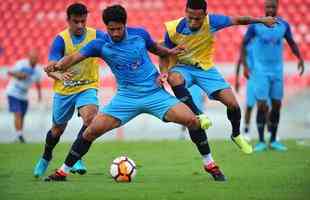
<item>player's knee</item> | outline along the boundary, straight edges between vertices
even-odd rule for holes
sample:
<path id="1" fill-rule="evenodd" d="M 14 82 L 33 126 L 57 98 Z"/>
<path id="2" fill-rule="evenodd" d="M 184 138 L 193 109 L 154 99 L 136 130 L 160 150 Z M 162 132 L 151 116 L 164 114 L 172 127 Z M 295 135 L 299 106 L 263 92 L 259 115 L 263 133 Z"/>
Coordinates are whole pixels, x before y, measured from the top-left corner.
<path id="1" fill-rule="evenodd" d="M 200 123 L 196 116 L 194 115 L 190 117 L 188 117 L 188 118 L 185 122 L 185 127 L 186 125 L 189 129 L 193 130 L 191 129 L 195 130 L 199 128 L 200 127 Z"/>
<path id="2" fill-rule="evenodd" d="M 65 126 L 64 126 L 60 125 L 62 126 L 53 126 L 51 129 L 51 133 L 52 131 L 53 136 L 58 137 L 60 137 L 63 133 L 65 129 Z"/>
<path id="3" fill-rule="evenodd" d="M 91 113 L 87 114 L 87 115 L 83 117 L 83 122 L 85 126 L 89 126 L 92 121 L 96 115 L 96 113 Z"/>
<path id="4" fill-rule="evenodd" d="M 181 74 L 179 73 L 174 72 L 170 72 L 167 81 L 168 79 L 168 83 L 172 86 L 175 86 L 180 85 L 184 83 L 184 80 Z"/>

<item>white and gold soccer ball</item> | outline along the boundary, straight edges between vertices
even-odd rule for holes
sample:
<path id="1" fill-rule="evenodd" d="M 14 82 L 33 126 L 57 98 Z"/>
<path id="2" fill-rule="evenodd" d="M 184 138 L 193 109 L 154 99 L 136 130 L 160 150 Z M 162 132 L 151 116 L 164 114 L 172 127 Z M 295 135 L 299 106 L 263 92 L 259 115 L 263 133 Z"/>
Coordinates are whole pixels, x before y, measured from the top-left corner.
<path id="1" fill-rule="evenodd" d="M 133 160 L 129 158 L 126 156 L 120 156 L 113 160 L 113 161 L 110 167 L 110 173 L 114 180 L 118 182 L 131 182 L 135 176 L 136 174 L 136 166 Z"/>

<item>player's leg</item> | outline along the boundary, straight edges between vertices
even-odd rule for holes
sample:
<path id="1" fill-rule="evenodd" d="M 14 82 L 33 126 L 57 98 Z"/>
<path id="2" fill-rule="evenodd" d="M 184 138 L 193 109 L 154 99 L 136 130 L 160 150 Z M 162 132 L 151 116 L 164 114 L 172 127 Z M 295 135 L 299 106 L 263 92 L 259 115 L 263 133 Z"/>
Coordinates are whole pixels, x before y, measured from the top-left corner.
<path id="1" fill-rule="evenodd" d="M 251 78 L 247 81 L 246 98 L 246 106 L 244 118 L 244 136 L 249 142 L 250 140 L 250 129 L 251 115 L 253 108 L 255 105 L 256 101 L 255 96 L 255 92 L 254 83 L 252 79 Z"/>
<path id="2" fill-rule="evenodd" d="M 241 113 L 239 105 L 229 85 L 222 76 L 214 67 L 206 71 L 205 70 L 195 71 L 195 81 L 197 85 L 205 91 L 208 95 L 210 99 L 215 99 L 223 103 L 227 108 L 227 116 L 231 123 L 232 127 L 232 139 L 244 153 L 252 153 L 252 147 L 248 144 L 240 133 L 240 127 Z"/>
<path id="3" fill-rule="evenodd" d="M 255 74 L 257 75 L 253 76 L 255 84 L 255 96 L 257 100 L 257 109 L 256 122 L 259 140 L 259 142 L 255 145 L 254 149 L 256 152 L 260 152 L 266 150 L 267 146 L 265 142 L 264 134 L 267 121 L 268 109 L 267 101 L 268 101 L 271 83 L 268 76 L 264 74 Z"/>
<path id="4" fill-rule="evenodd" d="M 52 159 L 52 154 L 55 147 L 58 143 L 67 125 L 67 123 L 72 117 L 74 113 L 75 107 L 75 101 L 76 95 L 63 95 L 55 94 L 53 100 L 53 109 L 52 113 L 53 123 L 52 128 L 47 132 L 45 142 L 43 155 L 42 156 L 37 163 L 34 169 L 34 175 L 35 177 L 39 177 L 43 175 L 47 169 L 49 163 Z"/>
<path id="5" fill-rule="evenodd" d="M 77 138 L 72 145 L 63 165 L 54 173 L 44 179 L 46 181 L 65 181 L 70 171 L 76 162 L 79 160 L 88 152 L 93 141 L 102 135 L 111 130 L 120 126 L 121 123 L 120 120 L 108 115 L 99 112 L 96 116 L 88 127 L 87 127 L 82 136 Z"/>
<path id="6" fill-rule="evenodd" d="M 14 126 L 17 137 L 17 140 L 22 143 L 25 143 L 25 140 L 23 136 L 24 117 L 26 115 L 28 107 L 28 101 L 24 100 L 21 100 L 11 96 L 8 96 L 9 111 L 12 113 L 13 113 L 14 121 Z"/>
<path id="7" fill-rule="evenodd" d="M 89 125 L 98 112 L 98 106 L 99 104 L 97 94 L 97 90 L 95 89 L 88 89 L 84 91 L 79 93 L 76 99 L 76 105 L 75 105 L 78 109 L 78 113 L 81 118 L 82 118 L 83 122 L 83 124 L 79 132 L 77 137 L 80 137 Z M 73 173 L 77 172 L 78 173 L 82 175 L 86 173 L 87 172 L 86 165 L 85 167 L 83 160 L 78 160 L 80 161 L 76 162 L 71 171 Z"/>
<path id="8" fill-rule="evenodd" d="M 231 124 L 232 128 L 232 132 L 231 137 L 233 141 L 243 152 L 247 154 L 251 154 L 253 150 L 252 149 L 251 145 L 246 142 L 246 141 L 240 133 L 240 129 L 241 111 L 238 103 L 233 93 L 231 88 L 227 88 L 229 89 L 224 89 L 217 91 L 213 93 L 213 97 L 217 100 L 224 104 L 227 108 L 227 117 Z"/>
<path id="9" fill-rule="evenodd" d="M 277 134 L 278 126 L 280 119 L 281 102 L 283 97 L 283 81 L 282 77 L 274 77 L 273 82 L 271 89 L 270 96 L 272 100 L 271 110 L 269 115 L 270 131 L 271 135 L 270 142 L 270 147 L 275 150 L 282 151 L 286 151 L 287 147 L 283 144 L 278 141 L 277 140 Z"/>
<path id="10" fill-rule="evenodd" d="M 192 141 L 196 146 L 198 150 L 202 157 L 203 162 L 206 170 L 213 175 L 214 179 L 220 181 L 225 180 L 224 176 L 215 163 L 213 159 L 211 154 L 209 145 L 206 134 L 204 130 L 200 128 L 200 122 L 196 115 L 183 103 L 181 103 L 174 97 L 165 91 L 161 90 L 155 94 L 148 96 L 148 101 L 143 103 L 146 105 L 148 113 L 150 113 L 164 121 L 168 121 L 177 123 L 187 127 L 189 131 L 190 137 Z"/>
<path id="11" fill-rule="evenodd" d="M 186 69 L 178 67 L 176 67 L 173 69 L 174 70 L 169 72 L 168 81 L 175 95 L 178 99 L 184 103 L 197 115 L 203 114 L 202 113 L 202 111 L 196 106 L 190 93 L 186 86 L 186 85 L 184 77 L 185 75 L 187 81 L 189 85 L 191 81 L 191 77 L 190 75 L 186 70 Z M 178 71 L 176 70 L 182 70 L 182 74 Z"/>
<path id="12" fill-rule="evenodd" d="M 78 137 L 73 144 L 70 151 L 65 160 L 64 164 L 54 173 L 46 178 L 45 181 L 65 181 L 67 176 L 71 169 L 77 161 L 81 159 L 88 151 L 93 141 L 105 133 L 126 123 L 133 118 L 139 114 L 138 108 L 137 110 L 137 105 L 140 105 L 139 99 L 135 99 L 124 96 L 115 95 L 109 104 L 99 113 L 95 117 L 91 122 L 84 132 L 82 137 Z"/>

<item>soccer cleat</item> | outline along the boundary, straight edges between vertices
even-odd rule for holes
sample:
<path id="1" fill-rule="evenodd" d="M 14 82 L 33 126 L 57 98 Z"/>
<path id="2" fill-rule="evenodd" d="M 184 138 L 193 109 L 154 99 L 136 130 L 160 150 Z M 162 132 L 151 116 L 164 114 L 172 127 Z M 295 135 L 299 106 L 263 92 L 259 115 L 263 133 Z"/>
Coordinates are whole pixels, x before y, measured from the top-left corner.
<path id="1" fill-rule="evenodd" d="M 16 140 L 17 141 L 24 144 L 25 142 L 26 144 L 26 142 L 23 136 L 21 135 L 19 135 Z"/>
<path id="2" fill-rule="evenodd" d="M 235 137 L 231 136 L 232 141 L 238 146 L 241 150 L 242 151 L 246 154 L 251 154 L 253 151 L 253 149 L 251 145 L 245 140 L 241 134 L 239 134 L 239 135 Z"/>
<path id="3" fill-rule="evenodd" d="M 46 160 L 42 158 L 40 158 L 40 159 L 37 163 L 34 169 L 34 176 L 37 178 L 42 176 L 45 172 L 48 166 L 49 162 Z"/>
<path id="4" fill-rule="evenodd" d="M 70 171 L 72 173 L 77 173 L 81 175 L 84 175 L 87 171 L 87 170 L 83 162 L 81 161 L 83 160 L 78 160 L 74 165 Z"/>
<path id="5" fill-rule="evenodd" d="M 205 171 L 209 173 L 214 179 L 216 181 L 226 181 L 227 179 L 223 173 L 221 171 L 217 165 L 213 162 L 207 165 L 204 165 L 204 167 Z"/>
<path id="6" fill-rule="evenodd" d="M 55 172 L 44 179 L 44 181 L 49 182 L 56 181 L 54 182 L 59 182 L 66 181 L 66 176 L 68 175 L 63 172 L 58 170 L 55 171 Z"/>
<path id="7" fill-rule="evenodd" d="M 265 142 L 260 142 L 256 144 L 254 148 L 254 151 L 257 152 L 261 152 L 267 150 L 267 146 Z"/>
<path id="8" fill-rule="evenodd" d="M 198 118 L 200 122 L 200 124 L 202 129 L 206 130 L 212 126 L 212 123 L 210 119 L 204 114 L 200 114 L 199 116 L 198 114 Z"/>
<path id="9" fill-rule="evenodd" d="M 287 147 L 283 144 L 277 141 L 272 142 L 270 144 L 270 148 L 277 151 L 287 151 Z"/>

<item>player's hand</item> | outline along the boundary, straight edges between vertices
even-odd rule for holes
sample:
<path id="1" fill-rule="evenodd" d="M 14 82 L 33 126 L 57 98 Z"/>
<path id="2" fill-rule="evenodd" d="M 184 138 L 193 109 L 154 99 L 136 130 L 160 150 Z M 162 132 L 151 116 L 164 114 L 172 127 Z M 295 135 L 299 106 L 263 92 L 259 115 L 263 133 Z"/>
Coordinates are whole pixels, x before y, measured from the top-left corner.
<path id="1" fill-rule="evenodd" d="M 166 82 L 168 77 L 168 73 L 162 73 L 157 77 L 157 81 L 156 79 L 158 85 L 161 86 L 163 86 L 165 82 Z"/>
<path id="2" fill-rule="evenodd" d="M 247 79 L 249 79 L 250 73 L 249 68 L 248 67 L 244 65 L 243 72 L 244 77 Z"/>
<path id="3" fill-rule="evenodd" d="M 71 79 L 74 75 L 74 73 L 72 72 L 64 72 L 63 74 L 62 72 L 61 79 L 61 80 L 66 81 L 72 80 Z"/>
<path id="4" fill-rule="evenodd" d="M 177 55 L 183 53 L 185 50 L 185 45 L 181 45 L 183 44 L 179 45 L 169 50 L 169 54 L 172 55 Z"/>
<path id="5" fill-rule="evenodd" d="M 44 71 L 47 73 L 51 72 L 55 72 L 56 71 L 55 67 L 56 63 L 52 63 L 50 64 L 45 67 L 44 66 Z"/>
<path id="6" fill-rule="evenodd" d="M 299 75 L 302 76 L 304 72 L 305 67 L 304 66 L 304 61 L 303 60 L 299 60 L 298 65 Z"/>
<path id="7" fill-rule="evenodd" d="M 262 17 L 260 18 L 260 22 L 266 25 L 267 26 L 272 27 L 276 22 L 277 24 L 277 19 L 274 17 L 268 16 L 266 17 Z"/>

